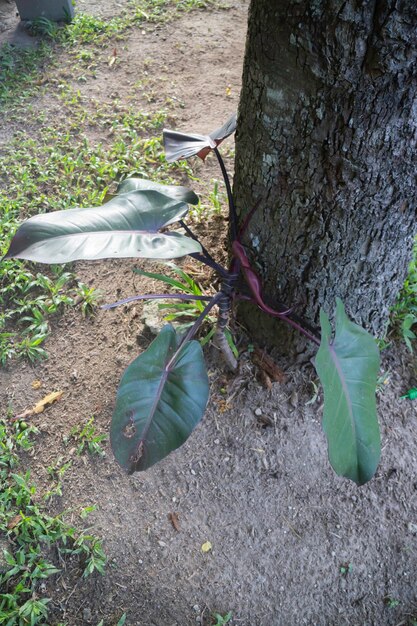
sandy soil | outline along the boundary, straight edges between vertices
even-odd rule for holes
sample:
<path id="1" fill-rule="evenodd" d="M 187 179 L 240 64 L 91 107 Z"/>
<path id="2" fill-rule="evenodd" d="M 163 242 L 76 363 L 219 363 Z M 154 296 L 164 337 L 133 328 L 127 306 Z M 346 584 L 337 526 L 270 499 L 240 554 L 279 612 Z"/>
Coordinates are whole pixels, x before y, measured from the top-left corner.
<path id="1" fill-rule="evenodd" d="M 59 575 L 52 585 L 54 624 L 65 621 L 69 626 L 115 624 L 123 611 L 127 612 L 127 626 L 183 626 L 209 622 L 210 611 L 233 612 L 233 624 L 245 626 L 356 626 L 411 625 L 417 617 L 417 477 L 416 473 L 417 405 L 398 399 L 415 381 L 415 362 L 400 348 L 390 348 L 383 354 L 383 370 L 389 373 L 389 382 L 379 391 L 378 400 L 383 443 L 382 461 L 375 478 L 361 489 L 334 475 L 327 462 L 325 440 L 321 428 L 321 397 L 313 401 L 312 371 L 297 372 L 283 358 L 279 361 L 288 378 L 266 390 L 257 380 L 257 371 L 245 356 L 237 376 L 227 374 L 215 349 L 207 349 L 211 383 L 211 398 L 205 418 L 185 445 L 157 466 L 141 474 L 126 476 L 116 463 L 108 445 L 105 459 L 72 456 L 73 465 L 64 478 L 64 494 L 59 506 L 98 504 L 92 519 L 94 532 L 102 536 L 109 561 L 106 575 L 85 580 L 72 576 L 70 585 Z M 108 431 L 117 386 L 124 368 L 150 340 L 142 322 L 140 304 L 84 319 L 74 310 L 55 321 L 47 347 L 50 359 L 35 366 L 16 362 L 1 372 L 0 403 L 3 413 L 10 402 L 18 413 L 52 390 L 64 390 L 63 399 L 34 420 L 41 432 L 30 469 L 40 483 L 47 484 L 46 467 L 60 456 L 70 454 L 62 440 L 72 427 L 94 415 L 99 430 Z M 113 91 L 126 98 L 133 80 L 145 74 L 155 85 L 155 107 L 168 96 L 177 100 L 176 127 L 192 131 L 208 131 L 222 123 L 237 106 L 245 37 L 247 1 L 229 2 L 229 10 L 196 11 L 166 25 L 143 31 L 133 30 L 122 47 L 118 46 L 119 61 L 116 73 L 104 62 L 98 69 L 98 80 L 89 80 L 80 88 L 90 97 L 108 99 Z M 76 265 L 81 279 L 102 289 L 106 302 L 141 291 L 142 282 L 132 274 L 132 262 L 102 262 Z M 11 4 L 0 0 L 1 42 L 9 40 L 18 22 Z M 107 16 L 127 2 L 79 0 L 79 9 Z M 221 221 L 200 226 L 206 241 L 218 247 Z M 213 550 L 203 554 L 200 546 L 210 540 Z M 42 388 L 35 391 L 30 384 L 35 379 L 42 380 Z M 7 135 L 7 120 L 0 119 L 0 131 Z M 179 517 L 178 529 L 169 520 L 174 512 Z M 211 164 L 200 175 L 214 176 Z"/>

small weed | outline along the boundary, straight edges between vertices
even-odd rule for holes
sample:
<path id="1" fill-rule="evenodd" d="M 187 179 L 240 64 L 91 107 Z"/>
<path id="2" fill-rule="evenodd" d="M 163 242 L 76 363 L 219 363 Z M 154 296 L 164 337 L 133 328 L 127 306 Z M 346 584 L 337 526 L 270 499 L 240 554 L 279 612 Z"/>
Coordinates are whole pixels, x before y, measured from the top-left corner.
<path id="1" fill-rule="evenodd" d="M 214 179 L 211 181 L 213 185 L 213 189 L 209 196 L 209 199 L 212 205 L 215 214 L 221 214 L 222 208 L 222 202 L 224 202 L 224 194 L 219 193 L 219 180 Z"/>
<path id="2" fill-rule="evenodd" d="M 405 342 L 407 347 L 412 354 L 413 348 L 411 341 L 416 339 L 416 335 L 412 329 L 417 323 L 417 314 L 413 313 L 409 313 L 405 315 L 405 316 L 401 324 L 400 331 L 402 337 Z"/>
<path id="3" fill-rule="evenodd" d="M 378 375 L 377 382 L 376 391 L 381 394 L 385 391 L 390 383 L 391 377 L 391 375 L 389 371 L 383 371 L 379 377 Z"/>
<path id="4" fill-rule="evenodd" d="M 340 567 L 340 574 L 345 577 L 352 573 L 353 569 L 353 565 L 350 563 L 343 563 Z"/>
<path id="5" fill-rule="evenodd" d="M 76 297 L 75 304 L 79 304 L 84 317 L 88 317 L 94 315 L 99 301 L 101 297 L 100 293 L 95 287 L 90 287 L 84 283 L 79 282 L 75 291 Z"/>
<path id="6" fill-rule="evenodd" d="M 397 599 L 390 596 L 385 596 L 384 600 L 384 604 L 389 608 L 391 609 L 395 608 L 400 605 L 400 600 Z"/>
<path id="7" fill-rule="evenodd" d="M 223 626 L 227 624 L 231 621 L 232 617 L 232 612 L 229 612 L 223 616 L 221 614 L 217 613 L 213 613 L 212 618 L 212 626 Z"/>
<path id="8" fill-rule="evenodd" d="M 46 501 L 54 496 L 62 496 L 62 479 L 66 471 L 71 467 L 72 463 L 71 461 L 64 462 L 63 456 L 59 456 L 55 463 L 47 467 L 47 472 L 49 476 L 53 482 L 53 487 L 45 493 L 44 498 Z"/>
<path id="9" fill-rule="evenodd" d="M 192 326 L 204 309 L 204 301 L 175 302 L 173 299 L 168 302 L 157 305 L 161 311 L 168 311 L 164 317 L 164 321 L 169 322 L 174 322 L 178 332 L 183 332 Z M 161 281 L 182 293 L 194 296 L 207 296 L 207 290 L 205 293 L 200 286 L 189 274 L 172 262 L 168 262 L 164 264 L 175 273 L 178 278 L 174 278 L 163 274 L 153 273 L 138 269 L 133 270 L 135 273 Z M 215 335 L 217 318 L 212 315 L 206 315 L 203 330 L 200 336 L 200 344 L 204 347 Z M 227 342 L 235 357 L 238 358 L 239 353 L 230 329 L 227 326 L 224 331 Z"/>
<path id="10" fill-rule="evenodd" d="M 160 310 L 165 312 L 164 320 L 168 322 L 177 322 L 176 327 L 181 333 L 192 325 L 204 309 L 204 303 L 201 301 L 180 302 L 171 301 L 168 303 L 162 303 L 158 305 Z M 194 296 L 202 296 L 206 295 L 200 286 L 189 274 L 172 262 L 168 262 L 164 264 L 176 275 L 176 278 L 162 274 L 149 272 L 139 269 L 135 269 L 134 272 L 140 275 L 160 281 L 176 289 L 179 293 L 188 294 Z M 209 315 L 206 320 L 209 329 L 201 341 L 203 345 L 209 341 L 215 332 L 216 317 Z"/>
<path id="11" fill-rule="evenodd" d="M 71 429 L 70 434 L 64 438 L 65 445 L 71 441 L 75 441 L 77 445 L 77 454 L 80 455 L 87 452 L 93 455 L 95 454 L 101 457 L 105 456 L 105 452 L 101 445 L 101 444 L 107 440 L 107 436 L 104 434 L 97 434 L 94 424 L 94 418 L 92 416 L 84 426 L 76 426 Z"/>
<path id="12" fill-rule="evenodd" d="M 212 215 L 221 216 L 223 207 L 226 201 L 226 197 L 224 193 L 220 191 L 218 179 L 212 179 L 210 183 L 212 187 L 207 197 L 208 203 L 206 203 L 199 201 L 198 205 L 197 205 L 191 209 L 190 214 L 198 221 L 202 221 L 208 216 Z"/>

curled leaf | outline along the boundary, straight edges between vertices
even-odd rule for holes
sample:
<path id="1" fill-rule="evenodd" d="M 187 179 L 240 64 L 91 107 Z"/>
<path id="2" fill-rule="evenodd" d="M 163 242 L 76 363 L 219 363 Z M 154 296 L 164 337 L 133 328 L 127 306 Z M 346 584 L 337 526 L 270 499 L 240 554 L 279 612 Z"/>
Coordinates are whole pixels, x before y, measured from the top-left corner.
<path id="1" fill-rule="evenodd" d="M 192 156 L 197 156 L 204 161 L 209 152 L 218 146 L 221 142 L 235 131 L 236 127 L 236 116 L 234 113 L 225 124 L 208 135 L 190 134 L 164 129 L 163 134 L 164 145 L 166 156 L 166 160 L 170 162 L 182 159 L 186 159 Z"/>
<path id="2" fill-rule="evenodd" d="M 163 194 L 172 199 L 189 204 L 198 205 L 199 199 L 195 192 L 188 188 L 183 186 L 173 185 L 168 185 L 152 181 L 147 179 L 143 179 L 135 177 L 131 177 L 126 179 L 119 184 L 117 191 L 117 195 L 139 190 L 146 191 L 153 190 Z"/>

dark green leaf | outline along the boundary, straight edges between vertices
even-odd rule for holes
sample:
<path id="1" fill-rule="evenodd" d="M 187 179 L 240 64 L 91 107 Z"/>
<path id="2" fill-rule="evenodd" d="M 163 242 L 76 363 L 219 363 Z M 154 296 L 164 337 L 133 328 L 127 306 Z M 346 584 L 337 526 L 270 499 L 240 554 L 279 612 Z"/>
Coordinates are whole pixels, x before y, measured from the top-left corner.
<path id="1" fill-rule="evenodd" d="M 344 476 L 361 485 L 370 480 L 376 471 L 380 456 L 380 437 L 376 411 L 376 384 L 379 367 L 379 352 L 375 341 L 369 333 L 348 319 L 342 303 L 338 298 L 336 312 L 336 328 L 334 340 L 331 336 L 332 332 L 327 315 L 321 310 L 322 341 L 316 359 L 316 368 L 324 389 L 324 405 L 323 428 L 327 437 L 330 463 L 337 474 Z"/>
<path id="2" fill-rule="evenodd" d="M 149 180 L 132 177 L 124 180 L 118 187 L 117 191 L 118 195 L 137 190 L 155 190 L 171 198 L 188 204 L 197 205 L 199 201 L 198 196 L 190 189 L 186 187 L 174 185 L 167 185 L 155 182 Z"/>
<path id="3" fill-rule="evenodd" d="M 131 363 L 124 373 L 119 388 L 111 428 L 111 445 L 117 461 L 130 473 L 145 470 L 165 457 L 171 452 L 184 443 L 202 417 L 207 403 L 209 390 L 208 379 L 201 348 L 197 341 L 190 341 L 179 347 L 180 340 L 172 326 L 166 325 L 147 350 Z"/>
<path id="4" fill-rule="evenodd" d="M 202 251 L 199 243 L 177 232 L 160 233 L 159 230 L 181 219 L 187 212 L 188 206 L 183 202 L 172 199 L 154 190 L 128 192 L 115 197 L 101 207 L 85 209 L 73 209 L 34 216 L 23 223 L 15 234 L 5 258 L 17 257 L 43 263 L 64 263 L 80 259 L 91 260 L 106 258 L 126 258 L 130 257 L 163 259 L 174 258 Z"/>

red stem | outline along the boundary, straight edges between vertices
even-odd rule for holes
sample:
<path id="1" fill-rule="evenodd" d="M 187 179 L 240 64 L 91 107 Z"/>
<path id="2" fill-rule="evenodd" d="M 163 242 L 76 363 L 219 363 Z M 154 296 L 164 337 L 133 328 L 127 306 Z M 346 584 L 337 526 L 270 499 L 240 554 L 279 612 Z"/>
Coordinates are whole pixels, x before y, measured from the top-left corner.
<path id="1" fill-rule="evenodd" d="M 320 345 L 320 340 L 312 333 L 290 318 L 288 316 L 292 309 L 280 312 L 268 306 L 264 301 L 262 295 L 261 280 L 251 266 L 243 246 L 240 242 L 234 241 L 232 244 L 232 251 L 237 260 L 240 261 L 241 269 L 252 295 L 254 300 L 261 310 L 270 315 L 283 320 L 295 329 L 302 333 L 309 339 L 318 345 Z"/>

